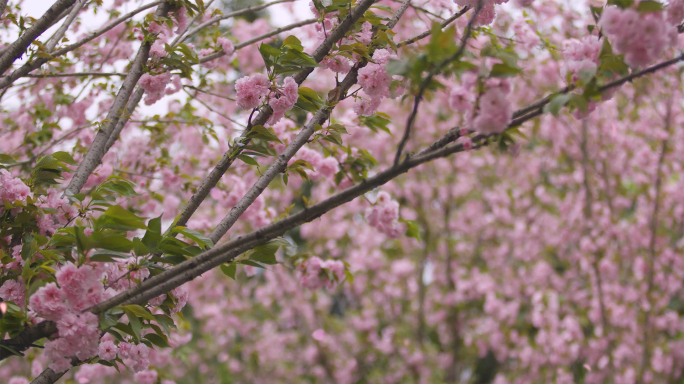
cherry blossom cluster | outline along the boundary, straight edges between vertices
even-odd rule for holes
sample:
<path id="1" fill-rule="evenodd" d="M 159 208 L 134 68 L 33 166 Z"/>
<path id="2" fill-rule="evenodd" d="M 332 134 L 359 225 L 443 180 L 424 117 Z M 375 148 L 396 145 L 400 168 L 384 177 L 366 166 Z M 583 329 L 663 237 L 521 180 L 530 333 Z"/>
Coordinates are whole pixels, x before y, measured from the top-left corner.
<path id="1" fill-rule="evenodd" d="M 449 96 L 449 104 L 451 108 L 460 113 L 465 114 L 470 129 L 483 134 L 494 134 L 503 132 L 511 121 L 513 112 L 513 108 L 510 101 L 507 97 L 511 89 L 510 84 L 507 79 L 492 78 L 484 80 L 486 89 L 475 101 L 473 95 L 479 78 L 474 74 L 469 72 L 462 75 L 460 85 L 453 88 Z"/>
<path id="2" fill-rule="evenodd" d="M 45 235 L 52 234 L 67 223 L 72 219 L 78 216 L 78 209 L 73 205 L 69 203 L 68 199 L 62 196 L 58 190 L 54 188 L 49 188 L 46 196 L 41 196 L 37 205 L 42 208 L 56 209 L 58 213 L 50 214 L 44 214 L 38 217 L 37 223 L 40 235 Z"/>
<path id="3" fill-rule="evenodd" d="M 367 208 L 365 213 L 365 217 L 369 225 L 370 225 L 391 238 L 398 238 L 404 235 L 406 229 L 404 224 L 399 222 L 399 203 L 391 198 L 391 197 L 387 192 L 381 191 L 378 194 L 375 204 L 371 207 Z"/>
<path id="4" fill-rule="evenodd" d="M 232 55 L 235 51 L 235 47 L 233 43 L 230 39 L 223 37 L 219 37 L 217 40 L 218 45 L 220 46 L 223 52 L 227 55 Z"/>
<path id="5" fill-rule="evenodd" d="M 250 110 L 256 108 L 265 100 L 271 89 L 271 83 L 266 75 L 261 73 L 258 73 L 238 79 L 235 83 L 235 87 L 237 100 L 237 104 L 241 109 Z"/>
<path id="6" fill-rule="evenodd" d="M 373 62 L 369 63 L 358 71 L 358 84 L 361 86 L 366 97 L 358 97 L 353 107 L 354 112 L 361 116 L 369 116 L 375 113 L 381 102 L 385 98 L 390 97 L 390 85 L 392 78 L 387 72 L 385 66 L 391 59 L 395 59 L 398 57 L 386 49 L 377 49 L 373 55 Z"/>
<path id="7" fill-rule="evenodd" d="M 565 60 L 565 72 L 571 75 L 571 81 L 575 82 L 580 78 L 579 73 L 586 72 L 593 76 L 598 67 L 599 53 L 602 45 L 602 41 L 593 36 L 587 36 L 579 40 L 575 39 L 566 41 L 563 52 L 563 56 Z"/>
<path id="8" fill-rule="evenodd" d="M 305 260 L 296 267 L 300 274 L 299 278 L 300 283 L 303 287 L 314 290 L 325 286 L 329 290 L 334 288 L 338 282 L 344 279 L 345 275 L 345 268 L 344 263 L 338 260 L 329 259 L 324 261 L 315 256 Z"/>
<path id="9" fill-rule="evenodd" d="M 339 171 L 338 160 L 332 156 L 326 158 L 317 151 L 305 147 L 299 150 L 296 156 L 300 159 L 304 160 L 311 165 L 314 169 L 313 171 L 307 170 L 310 178 L 314 180 L 318 179 L 322 177 L 329 181 L 333 182 L 335 174 Z M 292 159 L 289 163 L 293 163 L 296 160 Z"/>
<path id="10" fill-rule="evenodd" d="M 113 341 L 113 337 L 110 335 L 105 335 L 98 347 L 97 354 L 100 359 L 109 361 L 113 360 L 117 357 L 123 361 L 126 366 L 131 367 L 136 373 L 144 372 L 150 365 L 149 357 L 151 349 L 144 344 L 141 343 L 137 344 L 126 342 L 119 342 L 117 346 Z"/>
<path id="11" fill-rule="evenodd" d="M 269 97 L 269 106 L 272 108 L 273 112 L 267 123 L 271 125 L 277 123 L 280 119 L 284 117 L 286 112 L 292 109 L 298 100 L 298 85 L 292 77 L 286 77 L 283 82 L 282 86 L 276 87 L 273 93 Z"/>
<path id="12" fill-rule="evenodd" d="M 20 306 L 24 305 L 26 291 L 23 279 L 19 278 L 17 280 L 9 279 L 4 282 L 0 287 L 0 298 L 4 301 L 11 302 L 16 304 Z M 19 257 L 15 257 L 15 264 L 18 264 L 18 261 L 23 261 L 20 255 L 16 255 Z"/>
<path id="13" fill-rule="evenodd" d="M 320 63 L 321 66 L 337 73 L 346 74 L 351 69 L 352 65 L 358 63 L 359 57 L 355 52 L 350 59 L 344 55 L 332 54 L 324 58 Z M 369 22 L 364 22 L 358 34 L 344 39 L 340 45 L 348 44 L 349 45 L 356 43 L 357 41 L 365 45 L 369 45 L 372 40 L 372 24 Z M 336 23 L 336 19 L 331 19 L 329 22 L 327 18 L 322 22 L 327 31 Z M 324 37 L 322 29 L 324 28 L 318 23 L 316 27 L 320 42 L 325 38 Z"/>
<path id="14" fill-rule="evenodd" d="M 271 125 L 276 123 L 284 116 L 286 112 L 293 108 L 298 99 L 298 85 L 293 77 L 286 77 L 281 86 L 273 85 L 266 75 L 258 73 L 236 80 L 235 85 L 237 103 L 240 108 L 248 110 L 256 108 L 268 99 L 268 105 L 272 108 L 273 112 L 267 123 Z"/>
<path id="15" fill-rule="evenodd" d="M 47 284 L 30 297 L 29 302 L 30 307 L 39 317 L 56 322 L 59 335 L 58 339 L 48 341 L 45 345 L 46 354 L 51 361 L 50 368 L 57 372 L 65 371 L 71 367 L 70 356 L 75 356 L 80 359 L 85 359 L 97 354 L 100 335 L 98 316 L 83 310 L 111 296 L 112 292 L 106 292 L 97 270 L 87 265 L 78 267 L 71 263 L 67 263 L 60 268 L 55 275 L 59 286 L 53 282 Z"/>
<path id="16" fill-rule="evenodd" d="M 14 177 L 5 169 L 0 169 L 0 202 L 8 201 L 12 203 L 16 201 L 25 202 L 27 197 L 31 194 L 31 190 L 21 179 Z M 0 213 L 4 211 L 4 203 L 0 208 Z"/>
<path id="17" fill-rule="evenodd" d="M 146 94 L 144 101 L 146 105 L 152 105 L 166 95 L 170 95 L 180 91 L 182 87 L 180 76 L 171 74 L 170 72 L 165 72 L 157 75 L 153 75 L 149 73 L 143 74 L 140 79 L 139 82 L 140 87 L 144 89 Z M 173 84 L 171 88 L 166 88 L 169 83 Z"/>
<path id="18" fill-rule="evenodd" d="M 491 24 L 495 20 L 496 14 L 495 5 L 498 4 L 507 3 L 508 0 L 453 0 L 456 4 L 462 7 L 468 6 L 475 8 L 482 1 L 482 7 L 473 24 L 473 26 L 477 27 Z"/>
<path id="19" fill-rule="evenodd" d="M 603 32 L 612 42 L 616 52 L 625 55 L 625 62 L 632 67 L 640 67 L 650 64 L 666 50 L 676 43 L 678 33 L 676 25 L 668 21 L 666 13 L 661 11 L 657 12 L 645 12 L 641 13 L 632 8 L 623 9 L 616 6 L 609 6 L 604 9 L 600 21 L 600 26 Z M 674 12 L 669 15 L 677 14 Z"/>

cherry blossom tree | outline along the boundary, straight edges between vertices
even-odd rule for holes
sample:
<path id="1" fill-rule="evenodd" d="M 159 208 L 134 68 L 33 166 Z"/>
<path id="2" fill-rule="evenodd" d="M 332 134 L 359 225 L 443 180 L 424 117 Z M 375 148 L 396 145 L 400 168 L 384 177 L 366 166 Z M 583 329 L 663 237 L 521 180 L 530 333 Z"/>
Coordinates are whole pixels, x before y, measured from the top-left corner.
<path id="1" fill-rule="evenodd" d="M 684 180 L 680 177 L 684 163 L 684 112 L 682 80 L 684 1 L 624 0 L 562 2 L 553 0 L 314 0 L 307 6 L 298 0 L 247 3 L 192 0 L 57 0 L 39 18 L 30 17 L 29 2 L 0 0 L 0 101 L 4 114 L 0 134 L 0 379 L 11 384 L 68 382 L 89 383 L 558 383 L 672 383 L 684 381 Z"/>

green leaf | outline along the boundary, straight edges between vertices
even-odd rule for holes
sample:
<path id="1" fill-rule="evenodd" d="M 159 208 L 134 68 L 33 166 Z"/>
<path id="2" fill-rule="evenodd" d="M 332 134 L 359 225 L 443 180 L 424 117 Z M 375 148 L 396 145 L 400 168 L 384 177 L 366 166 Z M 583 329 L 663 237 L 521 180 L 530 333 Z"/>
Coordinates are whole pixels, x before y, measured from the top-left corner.
<path id="1" fill-rule="evenodd" d="M 172 232 L 176 233 L 180 233 L 189 238 L 193 240 L 198 244 L 206 248 L 210 248 L 214 245 L 212 240 L 206 237 L 200 233 L 196 231 L 181 226 L 177 226 L 172 229 Z"/>
<path id="2" fill-rule="evenodd" d="M 102 250 L 97 250 L 91 253 L 89 257 L 90 261 L 101 262 L 110 262 L 115 261 L 116 258 L 123 259 L 132 257 L 129 253 L 118 252 L 104 249 Z"/>
<path id="3" fill-rule="evenodd" d="M 596 74 L 596 68 L 591 68 L 593 69 L 582 69 L 579 73 L 579 79 L 581 83 L 580 84 L 584 85 L 589 84 Z"/>
<path id="4" fill-rule="evenodd" d="M 391 132 L 387 125 L 392 121 L 385 114 L 377 113 L 367 117 L 360 117 L 359 119 L 362 123 L 368 127 L 374 132 L 381 130 L 391 135 Z"/>
<path id="5" fill-rule="evenodd" d="M 339 133 L 335 131 L 332 131 L 328 133 L 328 135 L 323 137 L 323 139 L 330 142 L 338 145 L 343 146 L 343 142 L 340 133 Z"/>
<path id="6" fill-rule="evenodd" d="M 619 7 L 624 9 L 632 6 L 634 2 L 634 0 L 608 0 L 607 3 L 609 5 L 616 5 Z"/>
<path id="7" fill-rule="evenodd" d="M 512 77 L 516 76 L 523 71 L 519 68 L 510 66 L 506 64 L 498 63 L 493 65 L 493 67 L 490 73 L 490 77 L 500 77 L 498 78 L 507 77 Z"/>
<path id="8" fill-rule="evenodd" d="M 162 314 L 158 315 L 154 315 L 155 321 L 160 326 L 161 326 L 165 333 L 169 334 L 171 329 L 175 329 L 176 327 L 172 318 L 166 315 L 160 315 Z"/>
<path id="9" fill-rule="evenodd" d="M 223 264 L 220 266 L 220 270 L 226 275 L 234 280 L 235 280 L 236 270 L 236 263 L 230 263 L 228 264 Z"/>
<path id="10" fill-rule="evenodd" d="M 301 159 L 299 159 L 295 161 L 287 168 L 289 169 L 293 169 L 301 167 L 309 169 L 313 171 L 314 171 L 314 167 L 309 163 L 305 160 Z"/>
<path id="11" fill-rule="evenodd" d="M 262 43 L 259 47 L 259 51 L 264 61 L 266 67 L 270 71 L 274 64 L 276 59 L 280 57 L 281 53 L 278 49 L 271 46 L 272 45 Z"/>
<path id="12" fill-rule="evenodd" d="M 151 231 L 155 233 L 161 234 L 161 219 L 162 215 L 159 216 L 159 217 L 151 219 L 148 222 L 148 231 Z"/>
<path id="13" fill-rule="evenodd" d="M 406 76 L 410 69 L 410 65 L 408 61 L 404 60 L 396 60 L 392 59 L 386 64 L 385 68 L 387 72 L 390 76 L 397 75 Z"/>
<path id="14" fill-rule="evenodd" d="M 152 313 L 147 309 L 139 305 L 133 304 L 129 305 L 119 307 L 121 308 L 125 311 L 127 310 L 139 317 L 146 318 L 144 319 L 150 320 L 154 320 L 154 317 Z"/>
<path id="15" fill-rule="evenodd" d="M 102 248 L 102 249 L 120 252 L 128 252 L 132 250 L 134 243 L 127 238 L 113 231 L 107 230 L 103 231 L 96 231 L 91 234 L 90 239 L 91 248 Z"/>
<path id="16" fill-rule="evenodd" d="M 559 112 L 562 107 L 566 105 L 571 98 L 571 95 L 567 94 L 562 94 L 554 97 L 544 108 L 544 112 L 551 112 L 554 116 L 558 116 Z"/>
<path id="17" fill-rule="evenodd" d="M 336 124 L 330 124 L 328 128 L 329 129 L 331 129 L 341 134 L 348 134 L 348 133 L 346 129 L 343 125 L 335 123 Z"/>
<path id="18" fill-rule="evenodd" d="M 272 141 L 282 143 L 282 141 L 272 132 L 268 129 L 261 125 L 256 125 L 251 128 L 249 134 L 248 132 L 248 137 L 255 138 L 268 141 Z"/>
<path id="19" fill-rule="evenodd" d="M 158 347 L 163 348 L 169 348 L 170 346 L 166 337 L 163 337 L 155 333 L 149 333 L 145 335 L 144 334 L 143 338 L 148 340 L 153 344 Z"/>
<path id="20" fill-rule="evenodd" d="M 52 156 L 59 161 L 66 163 L 70 165 L 78 165 L 78 164 L 69 153 L 63 151 L 60 151 L 52 153 Z"/>
<path id="21" fill-rule="evenodd" d="M 312 56 L 300 51 L 293 49 L 287 49 L 285 55 L 281 56 L 278 63 L 278 66 L 287 67 L 295 67 L 295 72 L 298 68 L 305 67 L 317 67 L 320 65 L 318 63 Z M 277 73 L 281 73 L 285 72 L 276 67 Z"/>
<path id="22" fill-rule="evenodd" d="M 157 248 L 159 243 L 162 239 L 161 228 L 161 215 L 160 217 L 152 219 L 148 221 L 148 228 L 142 240 L 142 242 L 151 252 L 155 252 Z"/>
<path id="23" fill-rule="evenodd" d="M 139 329 L 137 334 L 136 332 L 130 324 L 117 323 L 116 325 L 112 327 L 121 331 L 128 335 L 132 336 L 138 340 L 139 340 Z M 138 324 L 140 324 L 138 318 L 134 318 L 138 321 Z"/>
<path id="24" fill-rule="evenodd" d="M 129 310 L 124 308 L 124 312 L 127 316 L 129 321 L 129 325 L 133 333 L 132 335 L 138 340 L 140 340 L 140 332 L 142 329 L 142 324 L 140 320 L 133 312 Z"/>
<path id="25" fill-rule="evenodd" d="M 283 46 L 289 48 L 293 49 L 297 51 L 301 52 L 303 51 L 303 47 L 301 41 L 296 37 L 292 35 L 289 35 L 283 42 Z"/>
<path id="26" fill-rule="evenodd" d="M 13 354 L 19 356 L 23 356 L 21 357 L 25 356 L 21 353 L 6 345 L 0 343 L 0 348 L 6 349 L 8 351 Z"/>
<path id="27" fill-rule="evenodd" d="M 254 248 L 252 253 L 248 259 L 265 264 L 277 264 L 277 261 L 275 257 L 275 254 L 280 247 L 283 246 L 290 245 L 287 241 L 283 239 L 275 239 Z"/>
<path id="28" fill-rule="evenodd" d="M 662 11 L 664 9 L 663 4 L 657 1 L 649 0 L 642 0 L 637 6 L 637 11 L 641 13 L 658 12 Z"/>
<path id="29" fill-rule="evenodd" d="M 399 221 L 404 223 L 407 225 L 407 229 L 405 234 L 407 237 L 414 238 L 420 242 L 421 242 L 420 232 L 420 228 L 417 222 L 411 220 L 399 219 Z"/>
<path id="30" fill-rule="evenodd" d="M 455 27 L 451 26 L 443 30 L 441 24 L 437 22 L 432 22 L 432 30 L 429 42 L 426 47 L 427 58 L 429 62 L 436 63 L 442 61 L 455 53 L 457 49 L 455 42 L 456 41 L 455 34 Z"/>
<path id="31" fill-rule="evenodd" d="M 99 316 L 100 324 L 100 328 L 104 330 L 105 330 L 116 325 L 118 321 L 119 316 L 112 313 L 111 309 L 110 311 L 106 311 Z"/>
<path id="32" fill-rule="evenodd" d="M 318 93 L 312 89 L 307 87 L 299 87 L 298 91 L 299 97 L 297 101 L 296 106 L 306 111 L 311 112 L 316 112 L 325 105 L 324 101 Z"/>
<path id="33" fill-rule="evenodd" d="M 258 162 L 252 157 L 243 154 L 239 154 L 238 153 L 237 158 L 241 160 L 247 164 L 255 166 L 259 166 Z"/>
<path id="34" fill-rule="evenodd" d="M 264 266 L 252 261 L 248 260 L 238 260 L 240 261 L 236 261 L 236 263 L 247 265 L 258 268 L 265 269 L 265 267 Z"/>
<path id="35" fill-rule="evenodd" d="M 144 220 L 131 212 L 117 205 L 115 205 L 108 208 L 100 218 L 98 218 L 96 222 L 98 227 L 103 228 L 115 229 L 129 231 L 146 228 Z"/>
<path id="36" fill-rule="evenodd" d="M 254 253 L 250 255 L 250 260 L 264 264 L 271 265 L 277 264 L 277 260 L 276 259 L 275 254 L 261 253 Z"/>
<path id="37" fill-rule="evenodd" d="M 16 160 L 9 155 L 5 154 L 0 154 L 0 164 L 12 164 L 16 163 Z"/>
<path id="38" fill-rule="evenodd" d="M 354 279 L 354 277 L 352 273 L 346 268 L 345 268 L 344 272 L 346 279 L 349 283 L 353 283 Z"/>

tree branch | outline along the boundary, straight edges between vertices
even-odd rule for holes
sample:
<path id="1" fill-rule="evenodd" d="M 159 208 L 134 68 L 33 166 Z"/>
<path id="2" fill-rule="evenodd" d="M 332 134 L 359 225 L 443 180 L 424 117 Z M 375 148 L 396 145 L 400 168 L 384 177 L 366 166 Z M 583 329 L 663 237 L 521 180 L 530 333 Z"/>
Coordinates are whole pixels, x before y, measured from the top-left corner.
<path id="1" fill-rule="evenodd" d="M 209 174 L 203 181 L 183 209 L 178 220 L 173 226 L 185 226 L 190 218 L 208 195 L 211 189 L 216 186 L 219 180 L 232 164 L 237 156 L 242 150 L 238 149 L 237 154 L 230 150 L 226 152 Z M 313 55 L 316 62 L 320 62 L 328 53 L 334 44 L 338 41 L 353 27 L 356 22 L 373 3 L 373 0 L 361 0 L 350 14 L 334 29 L 320 46 L 315 51 Z M 268 106 L 264 106 L 259 112 L 252 122 L 253 126 L 264 124 L 272 114 L 272 109 Z M 295 75 L 294 79 L 299 86 L 308 76 L 313 70 L 313 68 L 307 68 Z M 245 129 L 238 140 L 245 143 L 249 141 L 247 136 L 250 131 Z M 240 45 L 245 46 L 252 43 L 246 42 Z M 222 55 L 214 54 L 217 58 Z M 213 55 L 203 58 L 206 59 Z"/>
<path id="2" fill-rule="evenodd" d="M 275 36 L 283 32 L 307 25 L 312 24 L 317 22 L 317 19 L 308 19 L 294 23 L 281 27 L 269 32 L 255 37 L 242 43 L 236 45 L 235 50 L 245 47 L 265 39 L 271 37 Z M 200 58 L 199 63 L 193 65 L 196 65 L 204 63 L 221 57 L 226 55 L 226 52 L 220 51 L 207 56 Z M 322 60 L 322 58 L 316 60 L 318 61 Z M 327 55 L 327 50 L 324 56 Z"/>
<path id="3" fill-rule="evenodd" d="M 172 46 L 173 45 L 177 44 L 179 41 L 184 40 L 197 33 L 201 30 L 215 23 L 234 17 L 242 15 L 246 13 L 259 11 L 264 9 L 273 5 L 296 1 L 294 0 L 278 0 L 269 3 L 257 6 L 253 6 L 249 7 L 236 11 L 228 13 L 224 15 L 215 17 L 201 24 L 189 31 L 183 36 L 179 35 L 173 42 Z"/>
<path id="4" fill-rule="evenodd" d="M 88 0 L 77 0 L 77 3 L 73 7 L 67 18 L 56 32 L 51 37 L 46 44 L 47 51 L 52 52 L 55 47 L 65 34 L 67 30 L 75 19 L 78 14 L 84 6 Z"/>
<path id="5" fill-rule="evenodd" d="M 42 17 L 38 20 L 4 51 L 0 59 L 0 74 L 4 73 L 12 66 L 13 62 L 23 55 L 25 51 L 31 43 L 54 23 L 55 19 L 59 17 L 63 11 L 72 6 L 76 0 L 58 0 L 48 9 Z"/>
<path id="6" fill-rule="evenodd" d="M 160 0 L 143 6 L 116 19 L 103 28 L 90 34 L 84 38 L 75 43 L 50 53 L 51 57 L 58 57 L 76 49 L 98 37 L 115 27 L 122 22 L 143 11 L 158 5 L 164 1 Z M 51 58 L 35 58 L 35 59 L 25 64 L 0 80 L 0 89 L 4 89 L 10 85 L 20 77 L 27 77 L 26 75 L 51 60 Z"/>
<path id="7" fill-rule="evenodd" d="M 428 30 L 412 38 L 399 42 L 396 46 L 400 48 L 414 43 L 427 37 L 431 35 L 432 30 Z M 444 28 L 454 21 L 461 17 L 463 15 L 469 10 L 471 9 L 468 5 L 458 12 L 442 22 L 441 24 L 441 28 Z"/>
<path id="8" fill-rule="evenodd" d="M 268 186 L 273 179 L 283 172 L 287 167 L 288 162 L 309 139 L 314 134 L 316 125 L 322 125 L 329 117 L 335 105 L 326 105 L 320 108 L 309 122 L 296 137 L 276 159 L 234 207 L 230 211 L 212 232 L 209 237 L 216 244 L 237 221 L 239 218 Z M 342 82 L 336 88 L 339 99 L 343 99 L 351 87 L 358 82 L 358 70 L 367 64 L 364 61 L 353 67 Z M 411 0 L 404 0 L 403 4 L 386 26 L 390 29 L 394 27 L 405 11 Z M 328 103 L 334 103 L 339 100 L 328 100 Z M 377 29 L 374 29 L 373 35 L 377 34 Z"/>
<path id="9" fill-rule="evenodd" d="M 204 272 L 233 258 L 252 247 L 274 238 L 299 225 L 317 218 L 331 210 L 361 195 L 426 162 L 460 152 L 465 151 L 462 144 L 448 145 L 458 138 L 458 127 L 449 131 L 442 137 L 421 151 L 417 155 L 370 178 L 315 205 L 277 222 L 218 246 L 182 263 L 170 270 L 166 271 L 143 282 L 139 285 L 108 300 L 89 308 L 89 312 L 98 313 L 124 303 L 140 303 L 167 292 L 200 275 Z M 7 345 L 15 345 L 25 350 L 34 342 L 52 334 L 57 330 L 45 331 L 50 325 L 46 321 L 26 328 L 19 337 L 3 341 Z M 602 91 L 622 84 L 627 81 L 652 73 L 684 59 L 684 54 L 674 59 L 669 60 L 600 87 Z M 516 119 L 509 125 L 508 130 L 540 115 L 544 105 L 550 101 L 550 96 L 534 103 L 536 110 Z M 473 138 L 475 144 L 471 150 L 479 149 L 487 145 L 486 135 L 478 135 Z M 3 357 L 4 352 L 0 348 L 0 361 Z M 163 282 L 163 286 L 154 287 Z M 180 278 L 173 279 L 183 274 Z"/>
<path id="10" fill-rule="evenodd" d="M 5 340 L 0 340 L 0 344 L 10 348 L 19 353 L 21 353 L 29 348 L 35 342 L 41 339 L 49 336 L 57 332 L 56 322 L 48 321 L 43 321 L 35 325 L 27 327 L 17 336 L 11 339 Z M 4 348 L 0 348 L 0 361 L 15 354 Z"/>
<path id="11" fill-rule="evenodd" d="M 68 193 L 74 194 L 78 193 L 86 182 L 89 176 L 100 163 L 102 158 L 106 152 L 105 148 L 108 140 L 124 112 L 123 109 L 127 103 L 138 81 L 143 74 L 144 66 L 148 59 L 151 43 L 147 42 L 141 45 L 132 66 L 119 91 L 114 102 L 105 119 L 106 125 L 99 130 L 92 144 L 66 189 Z M 155 15 L 159 17 L 166 16 L 170 8 L 170 3 L 164 2 L 157 9 Z"/>
<path id="12" fill-rule="evenodd" d="M 423 97 L 425 91 L 434 77 L 435 76 L 440 73 L 445 66 L 453 61 L 458 60 L 464 52 L 467 41 L 471 34 L 473 24 L 482 8 L 483 0 L 479 0 L 475 11 L 467 25 L 459 48 L 455 54 L 446 59 L 430 72 L 419 88 L 419 91 L 414 100 L 414 103 L 412 111 L 407 120 L 405 130 L 401 140 L 398 145 L 398 148 L 395 156 L 394 163 L 396 166 L 399 162 L 404 148 L 409 139 L 412 125 L 417 115 L 419 105 Z"/>

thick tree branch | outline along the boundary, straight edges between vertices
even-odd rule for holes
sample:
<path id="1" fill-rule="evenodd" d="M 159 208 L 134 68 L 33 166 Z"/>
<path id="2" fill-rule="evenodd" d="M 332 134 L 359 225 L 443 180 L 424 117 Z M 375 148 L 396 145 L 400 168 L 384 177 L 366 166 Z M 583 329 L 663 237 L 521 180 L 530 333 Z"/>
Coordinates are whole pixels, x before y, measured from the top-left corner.
<path id="1" fill-rule="evenodd" d="M 78 193 L 86 182 L 89 176 L 100 163 L 105 153 L 106 144 L 109 138 L 116 126 L 119 120 L 125 112 L 124 107 L 127 103 L 138 81 L 143 74 L 144 66 L 148 59 L 151 43 L 147 42 L 140 46 L 138 52 L 129 72 L 122 85 L 104 121 L 106 125 L 99 130 L 92 144 L 66 189 L 68 193 L 74 194 Z M 170 4 L 165 2 L 160 5 L 155 13 L 157 17 L 162 17 L 166 16 L 170 8 Z"/>
<path id="2" fill-rule="evenodd" d="M 68 370 L 60 373 L 56 373 L 48 367 L 38 376 L 30 383 L 33 384 L 53 384 L 68 372 Z"/>
<path id="3" fill-rule="evenodd" d="M 130 119 L 131 115 L 137 107 L 144 94 L 144 89 L 138 87 L 128 102 L 125 109 L 116 125 L 109 136 L 105 146 L 104 152 L 107 153 L 114 144 L 118 138 L 122 130 L 126 124 Z"/>
<path id="4" fill-rule="evenodd" d="M 0 58 L 0 74 L 4 73 L 12 66 L 13 62 L 23 55 L 25 51 L 32 42 L 55 22 L 55 19 L 61 15 L 63 11 L 72 6 L 76 0 L 58 0 L 47 10 L 43 16 L 39 19 L 5 50 Z"/>
<path id="5" fill-rule="evenodd" d="M 35 325 L 27 327 L 17 336 L 11 339 L 5 340 L 0 340 L 0 345 L 2 345 L 12 349 L 18 353 L 21 353 L 29 348 L 35 342 L 41 339 L 49 336 L 57 332 L 56 323 L 49 321 L 44 321 Z M 15 354 L 4 348 L 0 347 L 0 361 Z"/>
<path id="6" fill-rule="evenodd" d="M 368 179 L 321 202 L 277 222 L 250 233 L 227 242 L 207 251 L 141 283 L 141 284 L 106 301 L 89 308 L 92 313 L 99 313 L 119 305 L 125 305 L 135 303 L 143 303 L 161 294 L 169 291 L 224 263 L 229 262 L 241 254 L 263 243 L 275 238 L 300 225 L 309 222 L 338 207 L 384 184 L 418 166 L 438 158 L 444 157 L 464 150 L 463 144 L 454 144 L 420 156 L 409 158 L 399 164 L 379 173 L 373 177 Z M 475 149 L 481 147 L 486 144 L 474 146 Z"/>

